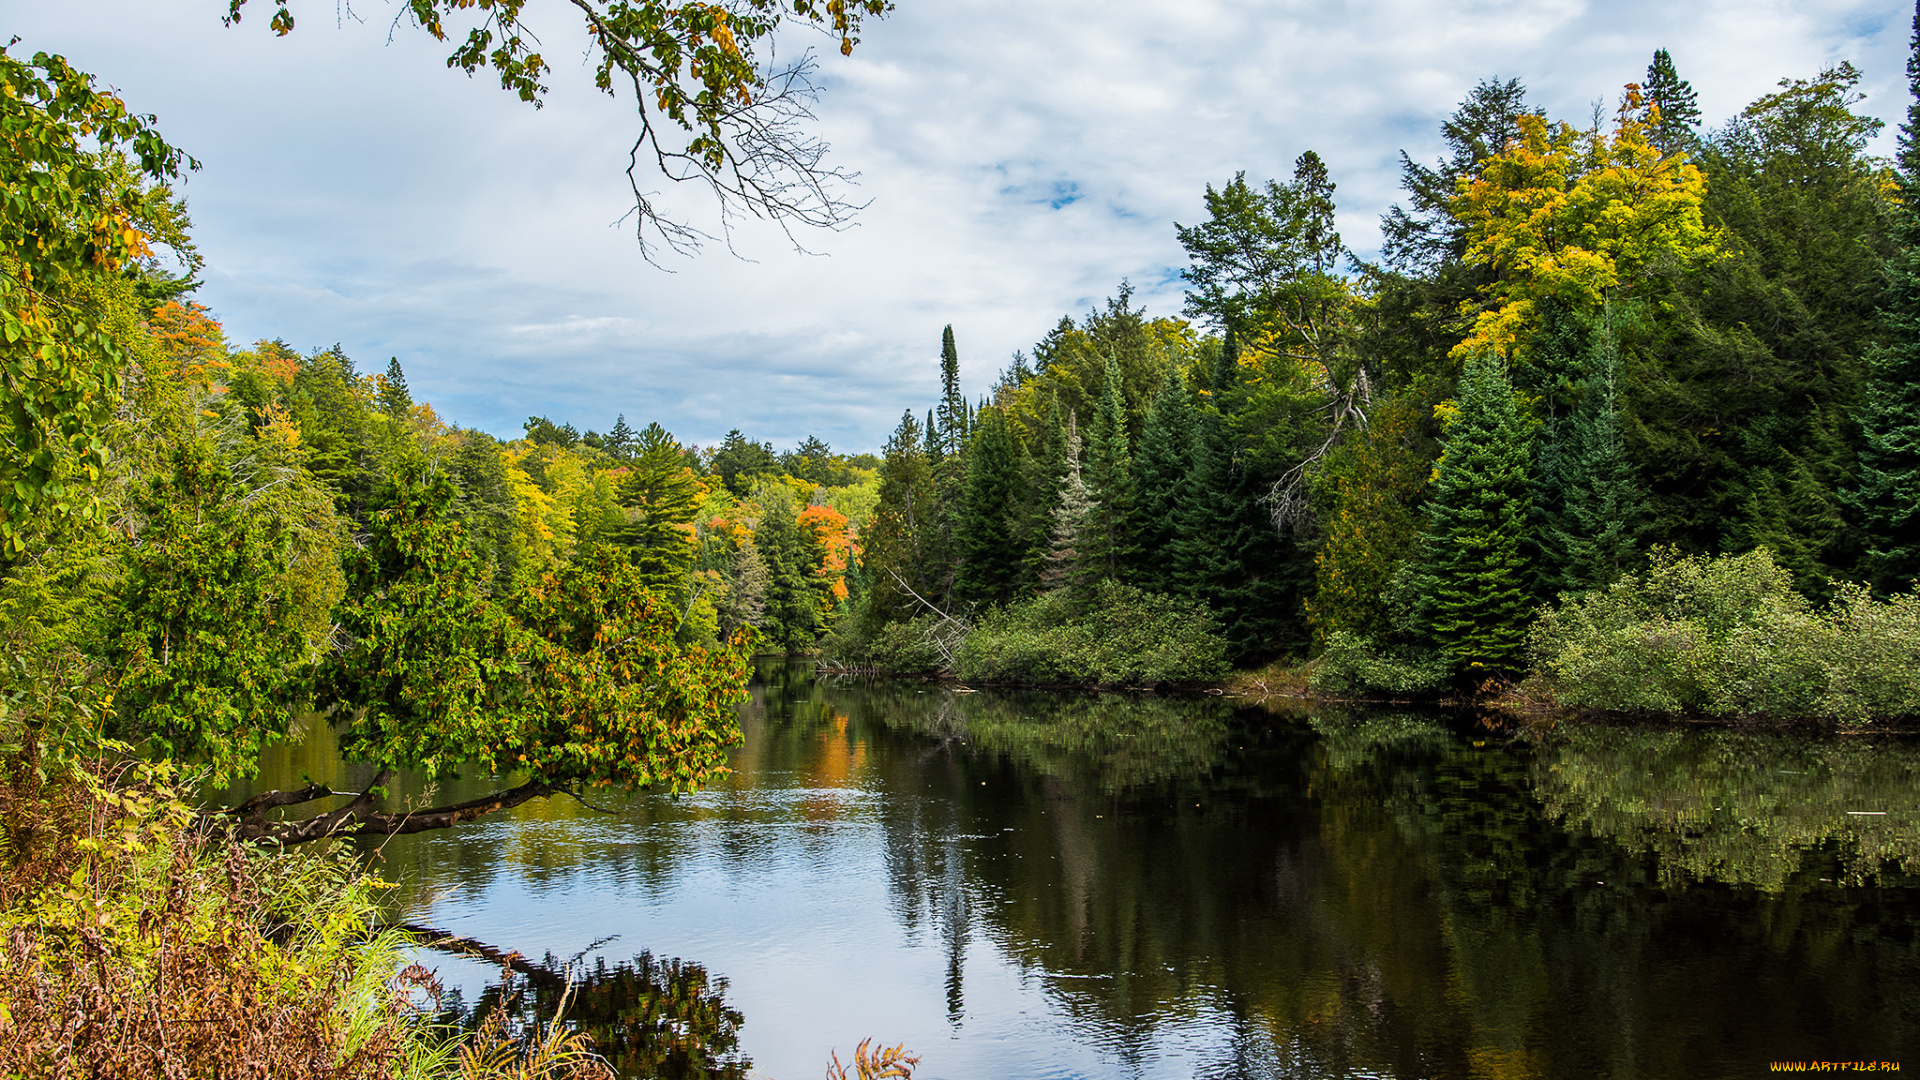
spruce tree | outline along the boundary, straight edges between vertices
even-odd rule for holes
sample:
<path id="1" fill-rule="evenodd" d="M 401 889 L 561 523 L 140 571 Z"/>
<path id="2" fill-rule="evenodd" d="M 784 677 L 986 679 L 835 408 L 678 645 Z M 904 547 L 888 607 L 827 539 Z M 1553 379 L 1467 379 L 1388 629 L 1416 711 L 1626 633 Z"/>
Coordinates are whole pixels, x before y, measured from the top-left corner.
<path id="1" fill-rule="evenodd" d="M 404 419 L 412 409 L 413 401 L 401 365 L 396 357 L 391 357 L 385 374 L 379 381 L 379 386 L 375 399 L 377 407 L 388 416 L 395 419 Z"/>
<path id="2" fill-rule="evenodd" d="M 1694 151 L 1697 143 L 1696 130 L 1700 115 L 1696 93 L 1688 82 L 1679 78 L 1669 53 L 1663 48 L 1656 51 L 1647 72 L 1643 90 L 1647 98 L 1658 108 L 1660 119 L 1652 134 L 1652 140 L 1665 156 Z"/>
<path id="3" fill-rule="evenodd" d="M 765 504 L 753 538 L 765 562 L 767 573 L 764 597 L 764 628 L 773 641 L 792 651 L 811 647 L 821 631 L 828 598 L 826 582 L 820 572 L 826 555 L 813 531 L 799 523 L 791 489 L 782 484 L 770 484 L 762 488 L 759 496 Z"/>
<path id="4" fill-rule="evenodd" d="M 975 603 L 1007 604 L 1018 595 L 1022 564 L 1015 546 L 1015 514 L 1020 487 L 1018 445 L 1002 410 L 989 407 L 983 410 L 974 429 L 966 457 L 964 490 L 957 516 L 954 540 L 959 561 L 954 588 L 957 598 Z"/>
<path id="5" fill-rule="evenodd" d="M 1531 499 L 1529 469 L 1532 448 L 1529 428 L 1517 405 L 1501 359 L 1478 353 L 1466 362 L 1455 413 L 1442 438 L 1443 453 L 1432 484 L 1426 531 L 1415 557 L 1409 586 L 1415 598 L 1412 630 L 1451 657 L 1467 675 L 1482 676 L 1514 672 L 1523 664 L 1521 649 L 1532 608 L 1526 552 Z"/>
<path id="6" fill-rule="evenodd" d="M 1060 502 L 1060 492 L 1068 471 L 1067 453 L 1068 427 L 1066 416 L 1057 397 L 1050 397 L 1040 444 L 1023 458 L 1024 485 L 1020 518 L 1020 537 L 1024 562 L 1022 584 L 1024 590 L 1039 591 L 1055 529 L 1054 511 Z"/>
<path id="7" fill-rule="evenodd" d="M 1119 367 L 1111 357 L 1106 361 L 1100 399 L 1087 444 L 1085 466 L 1085 481 L 1095 506 L 1082 539 L 1082 557 L 1104 578 L 1119 580 L 1126 567 L 1128 548 L 1127 528 L 1133 500 L 1133 478 L 1125 409 L 1121 397 Z"/>
<path id="8" fill-rule="evenodd" d="M 1075 599 L 1083 601 L 1089 596 L 1100 575 L 1083 553 L 1083 544 L 1090 522 L 1099 509 L 1097 503 L 1084 481 L 1080 465 L 1082 447 L 1075 415 L 1069 412 L 1065 438 L 1065 473 L 1061 482 L 1058 502 L 1053 511 L 1054 526 L 1041 577 L 1041 585 L 1046 590 L 1067 589 Z"/>
<path id="9" fill-rule="evenodd" d="M 909 409 L 885 446 L 879 474 L 879 491 L 872 524 L 863 537 L 868 588 L 860 619 L 869 632 L 889 622 L 903 621 L 921 612 L 920 606 L 907 589 L 924 597 L 931 593 L 937 568 L 933 567 L 934 492 L 932 471 L 925 453 L 923 428 Z"/>
<path id="10" fill-rule="evenodd" d="M 1916 12 L 1907 71 L 1911 93 L 1906 122 L 1902 125 L 1897 156 L 1901 202 L 1894 208 L 1892 229 L 1895 251 L 1887 264 L 1885 293 L 1882 301 L 1883 337 L 1869 357 L 1869 382 L 1860 418 L 1862 432 L 1856 486 L 1849 500 L 1865 536 L 1864 568 L 1876 589 L 1891 592 L 1913 588 L 1920 579 L 1920 13 Z"/>
<path id="11" fill-rule="evenodd" d="M 959 377 L 959 363 L 952 326 L 948 325 L 943 329 L 941 356 L 941 397 L 935 413 L 940 450 L 944 456 L 958 455 L 965 443 L 969 432 L 969 408 L 960 388 Z"/>
<path id="12" fill-rule="evenodd" d="M 1618 346 L 1607 311 L 1596 323 L 1581 371 L 1578 400 L 1570 414 L 1548 422 L 1538 442 L 1533 479 L 1532 533 L 1536 599 L 1549 603 L 1563 593 L 1605 588 L 1626 571 L 1634 560 L 1645 525 L 1645 494 L 1629 456 L 1621 414 Z"/>
<path id="13" fill-rule="evenodd" d="M 697 551 L 689 526 L 697 515 L 698 489 L 690 469 L 685 465 L 679 444 L 655 421 L 637 436 L 629 470 L 619 485 L 619 500 L 624 512 L 612 531 L 611 541 L 626 550 L 648 586 L 670 596 L 680 592 Z"/>
<path id="14" fill-rule="evenodd" d="M 1191 468 L 1191 445 L 1195 434 L 1192 401 L 1184 378 L 1177 367 L 1170 367 L 1166 378 L 1149 411 L 1135 459 L 1136 492 L 1128 530 L 1132 546 L 1135 584 L 1151 591 L 1167 593 L 1177 592 L 1177 579 L 1170 559 L 1178 531 L 1184 485 Z"/>
<path id="15" fill-rule="evenodd" d="M 617 460 L 625 460 L 633 453 L 639 437 L 626 421 L 623 413 L 617 415 L 616 423 L 603 438 L 602 443 L 604 449 Z"/>

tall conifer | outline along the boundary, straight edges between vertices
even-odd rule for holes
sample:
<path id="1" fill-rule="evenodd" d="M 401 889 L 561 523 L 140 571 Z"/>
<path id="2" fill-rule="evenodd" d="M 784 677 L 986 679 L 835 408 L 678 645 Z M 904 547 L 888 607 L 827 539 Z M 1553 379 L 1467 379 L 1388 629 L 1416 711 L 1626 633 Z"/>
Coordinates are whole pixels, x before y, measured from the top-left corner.
<path id="1" fill-rule="evenodd" d="M 1694 151 L 1697 142 L 1696 131 L 1700 115 L 1696 93 L 1687 81 L 1680 79 L 1668 51 L 1663 48 L 1656 51 L 1646 74 L 1644 94 L 1659 109 L 1660 119 L 1653 132 L 1652 141 L 1666 155 Z"/>
<path id="2" fill-rule="evenodd" d="M 959 363 L 952 325 L 943 328 L 941 359 L 941 397 L 933 419 L 937 424 L 937 438 L 943 455 L 957 455 L 965 444 L 969 429 L 969 407 L 960 389 L 959 374 Z"/>
<path id="3" fill-rule="evenodd" d="M 1539 439 L 1534 472 L 1532 517 L 1533 561 L 1537 600 L 1552 602 L 1562 593 L 1604 588 L 1626 571 L 1634 559 L 1645 524 L 1645 494 L 1629 456 L 1620 409 L 1618 347 L 1608 311 L 1593 326 L 1579 384 L 1579 397 L 1570 414 L 1549 422 Z"/>
<path id="4" fill-rule="evenodd" d="M 1065 472 L 1061 482 L 1059 500 L 1053 511 L 1054 526 L 1041 577 L 1041 586 L 1047 590 L 1067 588 L 1077 599 L 1086 599 L 1100 574 L 1084 555 L 1083 544 L 1091 520 L 1098 510 L 1097 503 L 1084 482 L 1080 465 L 1082 447 L 1075 415 L 1069 412 L 1065 440 Z"/>
<path id="5" fill-rule="evenodd" d="M 966 460 L 964 490 L 957 518 L 954 537 L 958 564 L 954 594 L 965 601 L 1005 605 L 1017 596 L 1022 563 L 1015 548 L 1015 515 L 1020 485 L 1018 446 L 1004 413 L 990 406 L 983 410 L 973 431 Z"/>
<path id="6" fill-rule="evenodd" d="M 1128 553 L 1127 529 L 1134 493 L 1132 467 L 1125 410 L 1121 396 L 1119 367 L 1111 357 L 1106 360 L 1100 398 L 1086 448 L 1085 479 L 1095 507 L 1088 521 L 1082 544 L 1082 556 L 1102 577 L 1120 579 Z"/>
<path id="7" fill-rule="evenodd" d="M 1529 479 L 1530 435 L 1500 358 L 1482 353 L 1467 360 L 1455 413 L 1442 439 L 1443 455 L 1437 469 L 1428 506 L 1428 528 L 1415 557 L 1411 590 L 1416 597 L 1413 630 L 1448 654 L 1471 676 L 1517 671 L 1522 663 L 1521 649 L 1532 605 L 1526 551 L 1531 500 Z"/>
<path id="8" fill-rule="evenodd" d="M 1170 559 L 1177 535 L 1184 488 L 1191 465 L 1191 446 L 1194 436 L 1193 404 L 1184 378 L 1176 366 L 1171 368 L 1148 413 L 1135 462 L 1136 493 L 1129 529 L 1134 558 L 1136 584 L 1152 591 L 1169 593 L 1177 591 L 1177 579 Z"/>
<path id="9" fill-rule="evenodd" d="M 1907 70 L 1910 96 L 1906 122 L 1902 125 L 1897 158 L 1901 201 L 1894 211 L 1893 234 L 1895 253 L 1888 261 L 1886 292 L 1882 303 L 1883 341 L 1869 356 L 1869 387 L 1861 413 L 1862 443 L 1860 447 L 1857 486 L 1850 499 L 1866 538 L 1865 568 L 1876 589 L 1900 592 L 1920 579 L 1920 10 L 1917 6 Z"/>

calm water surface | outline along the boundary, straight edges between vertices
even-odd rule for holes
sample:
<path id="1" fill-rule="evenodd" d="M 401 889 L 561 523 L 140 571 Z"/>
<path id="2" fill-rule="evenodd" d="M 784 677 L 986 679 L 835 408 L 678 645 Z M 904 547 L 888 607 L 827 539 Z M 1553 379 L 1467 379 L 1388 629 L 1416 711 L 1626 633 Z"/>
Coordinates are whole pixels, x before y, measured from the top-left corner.
<path id="1" fill-rule="evenodd" d="M 811 1078 L 865 1036 L 904 1043 L 923 1059 L 917 1077 L 1760 1077 L 1774 1060 L 1898 1061 L 1920 1072 L 1920 747 L 1911 742 L 1588 726 L 1521 740 L 1442 714 L 1326 707 L 1279 713 L 1202 700 L 955 692 L 937 686 L 816 682 L 805 665 L 762 663 L 728 781 L 694 797 L 637 796 L 607 815 L 558 798 L 453 830 L 387 841 L 379 864 L 405 917 L 587 973 L 574 1009 L 633 1074 L 756 1076 Z M 338 775 L 324 739 L 270 757 L 263 783 Z M 491 1002 L 498 973 L 490 965 L 430 954 L 466 1004 Z M 664 1049 L 659 1030 L 719 1035 L 710 1058 Z"/>

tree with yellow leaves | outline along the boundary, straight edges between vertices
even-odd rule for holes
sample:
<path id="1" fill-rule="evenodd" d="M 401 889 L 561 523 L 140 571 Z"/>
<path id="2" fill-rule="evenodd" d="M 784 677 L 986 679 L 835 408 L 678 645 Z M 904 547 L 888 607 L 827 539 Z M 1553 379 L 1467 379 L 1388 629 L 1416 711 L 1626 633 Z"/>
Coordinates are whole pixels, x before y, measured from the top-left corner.
<path id="1" fill-rule="evenodd" d="M 1492 267 L 1496 278 L 1461 313 L 1473 321 L 1468 335 L 1452 351 L 1456 361 L 1490 349 L 1525 367 L 1541 304 L 1551 299 L 1583 313 L 1595 313 L 1607 302 L 1649 298 L 1663 266 L 1697 266 L 1716 257 L 1719 239 L 1702 214 L 1707 179 L 1684 153 L 1664 154 L 1653 140 L 1661 116 L 1636 84 L 1627 84 L 1612 132 L 1578 128 L 1528 113 L 1518 117 L 1519 139 L 1461 182 L 1452 208 L 1469 233 L 1466 260 Z"/>

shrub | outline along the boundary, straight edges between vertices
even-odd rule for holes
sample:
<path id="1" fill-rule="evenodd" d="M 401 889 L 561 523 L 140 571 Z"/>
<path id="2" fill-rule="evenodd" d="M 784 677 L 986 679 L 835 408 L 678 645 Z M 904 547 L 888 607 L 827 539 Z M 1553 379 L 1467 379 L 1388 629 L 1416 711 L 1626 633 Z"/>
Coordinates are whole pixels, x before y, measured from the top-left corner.
<path id="1" fill-rule="evenodd" d="M 1883 603 L 1858 586 L 1838 585 L 1834 604 L 1818 611 L 1793 587 L 1791 575 L 1763 549 L 1745 555 L 1701 558 L 1658 549 L 1648 572 L 1622 579 L 1607 590 L 1568 598 L 1538 621 L 1528 641 L 1536 678 L 1565 705 L 1612 710 L 1685 712 L 1717 716 L 1754 715 L 1860 721 L 1920 714 L 1920 596 L 1906 593 Z"/>
<path id="2" fill-rule="evenodd" d="M 1058 590 L 988 613 L 970 631 L 957 653 L 957 673 L 970 680 L 1005 683 L 1149 686 L 1197 682 L 1222 678 L 1227 670 L 1225 641 L 1217 631 L 1212 613 L 1200 602 L 1153 593 L 1111 581 L 1102 582 L 1088 605 L 1079 607 L 1066 590 Z"/>
<path id="3" fill-rule="evenodd" d="M 856 625 L 857 620 L 849 620 L 831 634 L 822 645 L 821 665 L 829 669 L 863 671 L 892 676 L 932 676 L 946 673 L 948 668 L 946 642 L 941 635 L 950 631 L 935 615 L 927 614 L 903 622 L 887 623 L 868 634 Z"/>
<path id="4" fill-rule="evenodd" d="M 1453 666 L 1445 655 L 1432 651 L 1389 651 L 1376 646 L 1371 640 L 1341 629 L 1328 635 L 1326 649 L 1316 662 L 1309 680 L 1309 687 L 1318 692 L 1362 696 L 1383 695 L 1399 699 L 1435 695 L 1446 687 Z"/>

